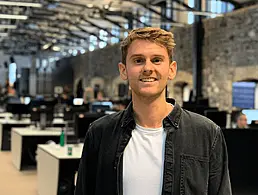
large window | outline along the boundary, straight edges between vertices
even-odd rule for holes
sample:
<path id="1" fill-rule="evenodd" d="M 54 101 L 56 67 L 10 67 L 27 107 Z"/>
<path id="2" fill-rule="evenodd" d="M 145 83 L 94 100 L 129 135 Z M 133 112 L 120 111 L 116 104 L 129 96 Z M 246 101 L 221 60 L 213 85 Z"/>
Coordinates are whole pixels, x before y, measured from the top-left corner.
<path id="1" fill-rule="evenodd" d="M 193 12 L 189 12 L 188 15 L 188 24 L 193 24 L 194 22 L 194 16 Z M 195 1 L 196 0 L 188 0 L 188 6 L 192 8 L 194 7 Z"/>
<path id="2" fill-rule="evenodd" d="M 128 36 L 128 32 L 126 30 L 123 34 L 124 37 L 127 37 Z M 125 29 L 128 29 L 129 27 L 128 23 L 125 23 L 124 26 Z"/>
<path id="3" fill-rule="evenodd" d="M 119 42 L 120 30 L 121 29 L 117 26 L 112 26 L 111 34 L 112 33 L 114 35 L 111 39 L 111 44 L 114 44 Z"/>
<path id="4" fill-rule="evenodd" d="M 106 31 L 102 30 L 100 30 L 99 33 L 99 38 L 104 41 L 100 41 L 99 44 L 99 48 L 103 48 L 107 45 L 108 37 L 108 33 Z"/>
<path id="5" fill-rule="evenodd" d="M 16 79 L 16 76 L 17 66 L 15 62 L 10 64 L 9 65 L 9 82 L 11 86 L 15 83 Z"/>
<path id="6" fill-rule="evenodd" d="M 231 3 L 226 2 L 219 0 L 207 0 L 206 3 L 206 7 L 207 11 L 210 11 L 216 13 L 221 14 L 233 11 L 234 7 Z M 211 16 L 214 17 L 216 16 Z"/>
<path id="7" fill-rule="evenodd" d="M 233 84 L 233 89 L 232 94 L 233 102 L 233 106 L 239 108 L 243 108 L 254 109 L 255 105 L 255 97 L 256 83 L 254 82 L 236 82 L 234 83 Z"/>
<path id="8" fill-rule="evenodd" d="M 97 37 L 93 35 L 90 36 L 89 45 L 89 50 L 92 51 L 96 49 L 98 44 Z"/>

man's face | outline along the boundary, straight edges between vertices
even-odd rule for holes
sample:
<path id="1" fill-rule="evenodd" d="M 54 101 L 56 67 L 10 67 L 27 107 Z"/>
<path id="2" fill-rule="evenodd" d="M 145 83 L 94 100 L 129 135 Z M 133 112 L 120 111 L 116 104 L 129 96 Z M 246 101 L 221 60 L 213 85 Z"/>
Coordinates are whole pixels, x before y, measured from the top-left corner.
<path id="1" fill-rule="evenodd" d="M 243 128 L 247 126 L 247 119 L 246 115 L 241 115 L 238 119 L 238 127 Z"/>
<path id="2" fill-rule="evenodd" d="M 170 63 L 169 57 L 166 48 L 146 40 L 142 40 L 138 39 L 133 41 L 129 47 L 126 59 L 126 65 L 122 64 L 119 64 L 119 69 L 121 78 L 128 81 L 133 93 L 138 96 L 147 97 L 152 97 L 159 96 L 163 93 L 167 83 L 168 79 L 173 79 L 176 74 L 176 70 L 177 66 L 175 62 Z"/>

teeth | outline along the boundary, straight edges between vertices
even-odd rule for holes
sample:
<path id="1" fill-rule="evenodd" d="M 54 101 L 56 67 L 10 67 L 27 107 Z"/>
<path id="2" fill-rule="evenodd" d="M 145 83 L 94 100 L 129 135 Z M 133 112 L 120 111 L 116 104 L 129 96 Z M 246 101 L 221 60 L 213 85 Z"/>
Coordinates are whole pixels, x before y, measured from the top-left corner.
<path id="1" fill-rule="evenodd" d="M 156 80 L 153 78 L 143 78 L 145 79 L 141 79 L 141 81 L 146 82 L 152 82 Z"/>

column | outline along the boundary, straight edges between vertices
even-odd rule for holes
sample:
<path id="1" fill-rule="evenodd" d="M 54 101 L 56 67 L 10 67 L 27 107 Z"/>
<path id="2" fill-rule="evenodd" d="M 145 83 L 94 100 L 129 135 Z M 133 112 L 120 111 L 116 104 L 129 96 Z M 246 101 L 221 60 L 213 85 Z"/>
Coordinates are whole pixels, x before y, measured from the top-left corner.
<path id="1" fill-rule="evenodd" d="M 202 50 L 204 35 L 204 30 L 201 16 L 196 15 L 195 17 L 195 21 L 193 24 L 192 30 L 192 34 L 193 46 L 192 51 L 193 61 L 192 59 L 193 65 L 193 100 L 191 101 L 198 101 L 198 100 L 203 98 L 202 89 L 202 77 L 203 79 L 202 70 Z M 195 9 L 199 11 L 201 11 L 202 0 L 196 0 L 195 3 Z"/>
<path id="2" fill-rule="evenodd" d="M 31 65 L 30 71 L 29 82 L 29 94 L 33 96 L 37 95 L 36 94 L 37 84 L 36 69 L 36 55 L 33 55 L 31 58 L 31 62 L 32 60 Z"/>

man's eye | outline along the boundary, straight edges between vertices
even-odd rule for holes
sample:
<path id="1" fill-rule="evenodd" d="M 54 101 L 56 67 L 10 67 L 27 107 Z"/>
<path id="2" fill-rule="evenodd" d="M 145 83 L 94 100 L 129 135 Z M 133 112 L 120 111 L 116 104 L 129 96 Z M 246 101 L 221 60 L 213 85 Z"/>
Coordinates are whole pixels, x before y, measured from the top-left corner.
<path id="1" fill-rule="evenodd" d="M 151 61 L 154 63 L 161 63 L 162 61 L 162 59 L 160 58 L 155 58 Z"/>
<path id="2" fill-rule="evenodd" d="M 140 64 L 144 62 L 144 59 L 134 59 L 134 61 L 136 64 Z"/>

